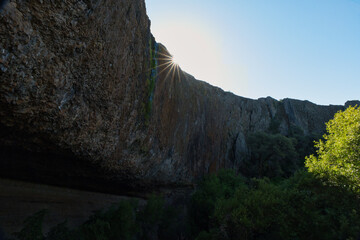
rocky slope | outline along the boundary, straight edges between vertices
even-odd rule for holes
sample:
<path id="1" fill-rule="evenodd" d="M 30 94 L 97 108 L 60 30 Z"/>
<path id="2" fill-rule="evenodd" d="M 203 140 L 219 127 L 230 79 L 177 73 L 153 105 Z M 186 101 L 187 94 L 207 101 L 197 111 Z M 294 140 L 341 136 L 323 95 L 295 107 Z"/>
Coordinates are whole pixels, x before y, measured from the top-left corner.
<path id="1" fill-rule="evenodd" d="M 306 101 L 287 99 L 280 101 L 270 98 L 255 100 L 239 97 L 195 79 L 178 68 L 166 68 L 169 54 L 164 46 L 156 43 L 151 35 L 144 0 L 94 0 L 28 1 L 12 0 L 0 13 L 0 176 L 90 189 L 99 191 L 120 192 L 142 187 L 146 189 L 152 187 L 190 184 L 197 177 L 223 167 L 238 168 L 239 164 L 247 155 L 246 136 L 252 132 L 267 130 L 274 121 L 278 122 L 280 132 L 286 135 L 292 126 L 300 127 L 305 134 L 322 132 L 326 121 L 345 106 L 319 106 Z"/>

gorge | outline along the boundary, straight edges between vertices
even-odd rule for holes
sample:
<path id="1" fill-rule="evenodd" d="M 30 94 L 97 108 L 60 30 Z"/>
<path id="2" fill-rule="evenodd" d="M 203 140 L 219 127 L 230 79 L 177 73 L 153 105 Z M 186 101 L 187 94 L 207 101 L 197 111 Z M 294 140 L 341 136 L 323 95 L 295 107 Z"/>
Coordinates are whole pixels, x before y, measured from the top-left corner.
<path id="1" fill-rule="evenodd" d="M 333 117 L 335 113 L 360 101 L 349 101 L 343 106 L 320 106 L 310 102 L 291 99 L 276 100 L 270 97 L 255 100 L 240 97 L 198 80 L 179 68 L 167 67 L 171 57 L 165 46 L 157 42 L 151 33 L 144 0 L 93 0 L 29 1 L 13 0 L 8 3 L 0 14 L 0 177 L 105 193 L 134 195 L 164 189 L 192 187 L 195 180 L 208 173 L 212 173 L 222 168 L 240 169 L 241 163 L 249 157 L 249 149 L 247 145 L 247 136 L 252 133 L 266 131 L 275 124 L 278 132 L 287 137 L 294 128 L 300 129 L 304 135 L 314 134 L 321 135 L 325 129 L 324 123 Z"/>

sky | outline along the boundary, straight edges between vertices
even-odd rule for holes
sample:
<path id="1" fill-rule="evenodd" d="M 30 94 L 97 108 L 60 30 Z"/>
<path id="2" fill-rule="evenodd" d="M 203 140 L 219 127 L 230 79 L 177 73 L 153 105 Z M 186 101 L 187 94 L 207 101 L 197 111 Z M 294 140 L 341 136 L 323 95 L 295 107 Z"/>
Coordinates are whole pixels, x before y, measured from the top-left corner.
<path id="1" fill-rule="evenodd" d="M 326 105 L 332 104 L 342 105 L 348 100 L 360 100 L 360 0 L 213 0 L 145 0 L 148 14 L 151 21 L 151 30 L 157 42 L 164 44 L 182 69 L 192 75 L 197 79 L 202 80 L 238 95 L 254 99 L 270 96 L 276 99 L 291 98 L 306 100 L 319 104 Z"/>

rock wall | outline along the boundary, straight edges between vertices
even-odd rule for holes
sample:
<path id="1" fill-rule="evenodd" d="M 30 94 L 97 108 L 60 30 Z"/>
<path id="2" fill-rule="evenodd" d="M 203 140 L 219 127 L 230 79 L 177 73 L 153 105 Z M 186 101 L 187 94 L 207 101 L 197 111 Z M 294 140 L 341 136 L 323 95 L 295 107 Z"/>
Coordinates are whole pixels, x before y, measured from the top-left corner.
<path id="1" fill-rule="evenodd" d="M 154 123 L 153 131 L 156 137 L 157 144 L 150 145 L 152 149 L 160 149 L 155 152 L 162 152 L 162 160 L 167 168 L 159 175 L 163 176 L 170 172 L 169 178 L 188 179 L 218 170 L 220 168 L 231 168 L 238 169 L 241 161 L 248 157 L 248 149 L 246 143 L 246 136 L 250 133 L 261 131 L 268 131 L 274 121 L 278 122 L 278 131 L 284 135 L 288 135 L 291 130 L 295 127 L 302 130 L 305 135 L 312 134 L 321 135 L 325 129 L 325 123 L 333 117 L 336 112 L 344 110 L 345 106 L 320 106 L 310 102 L 291 99 L 286 99 L 279 101 L 269 97 L 256 100 L 240 97 L 195 79 L 190 75 L 174 68 L 174 73 L 165 71 L 159 75 L 155 93 L 154 110 Z M 160 63 L 160 72 L 166 67 L 166 63 L 163 59 Z M 170 55 L 163 46 L 161 55 Z M 359 104 L 359 101 L 353 101 L 352 105 Z"/>
<path id="2" fill-rule="evenodd" d="M 140 0 L 104 1 L 85 0 L 47 1 L 18 1 L 9 2 L 0 14 L 0 115 L 1 133 L 0 142 L 5 150 L 3 160 L 6 156 L 17 154 L 19 149 L 27 151 L 26 156 L 32 153 L 47 153 L 68 159 L 85 159 L 95 166 L 95 170 L 99 167 L 111 169 L 115 166 L 124 169 L 131 167 L 126 159 L 120 160 L 114 157 L 117 148 L 129 138 L 129 132 L 133 132 L 141 125 L 141 104 L 146 94 L 145 80 L 149 74 L 149 40 L 151 36 L 144 1 Z M 41 162 L 40 165 L 48 164 L 50 169 L 53 161 L 49 158 L 47 163 Z M 8 154 L 8 146 L 16 149 Z"/>
<path id="3" fill-rule="evenodd" d="M 45 136 L 45 143 L 49 140 L 62 148 L 81 153 L 93 159 L 102 159 L 110 157 L 122 136 L 121 129 L 135 123 L 133 117 L 139 108 L 143 82 L 148 66 L 149 21 L 146 15 L 144 1 L 60 1 L 62 2 L 24 1 L 10 1 L 1 16 L 1 123 L 7 127 L 14 127 L 18 130 Z"/>
<path id="4" fill-rule="evenodd" d="M 110 192 L 143 188 L 148 190 L 152 187 L 190 184 L 195 178 L 223 167 L 236 169 L 247 155 L 246 136 L 252 132 L 267 130 L 273 121 L 278 121 L 280 132 L 286 135 L 292 125 L 299 126 L 305 134 L 322 132 L 326 121 L 345 106 L 318 106 L 309 102 L 289 99 L 278 101 L 269 97 L 256 100 L 239 97 L 197 80 L 177 67 L 167 67 L 169 54 L 164 46 L 155 42 L 150 32 L 150 25 L 143 0 L 93 0 L 31 1 L 11 0 L 0 14 L 0 176 Z"/>

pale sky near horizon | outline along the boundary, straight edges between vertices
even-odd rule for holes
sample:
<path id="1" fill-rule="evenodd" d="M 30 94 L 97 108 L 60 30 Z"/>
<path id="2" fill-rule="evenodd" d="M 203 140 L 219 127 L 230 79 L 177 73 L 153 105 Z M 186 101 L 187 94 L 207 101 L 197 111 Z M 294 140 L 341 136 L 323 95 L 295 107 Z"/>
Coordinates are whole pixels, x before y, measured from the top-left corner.
<path id="1" fill-rule="evenodd" d="M 182 69 L 198 79 L 202 80 L 238 95 L 254 99 L 270 96 L 277 99 L 290 98 L 305 100 L 324 105 L 333 104 L 342 105 L 347 100 L 360 100 L 360 0 L 221 0 L 183 0 L 179 1 L 161 0 L 145 0 L 149 17 L 151 21 L 151 30 L 157 41 L 163 43 L 174 57 Z"/>

